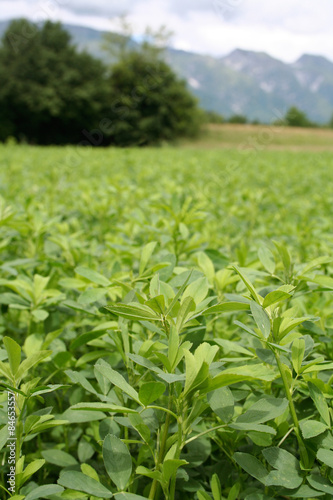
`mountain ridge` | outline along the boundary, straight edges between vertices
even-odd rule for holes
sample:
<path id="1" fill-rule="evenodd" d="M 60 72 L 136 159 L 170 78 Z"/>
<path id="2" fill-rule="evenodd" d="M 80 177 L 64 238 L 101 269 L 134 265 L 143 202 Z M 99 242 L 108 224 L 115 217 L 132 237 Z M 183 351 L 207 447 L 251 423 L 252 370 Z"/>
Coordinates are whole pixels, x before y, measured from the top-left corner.
<path id="1" fill-rule="evenodd" d="M 250 120 L 258 120 L 268 123 L 285 114 L 289 107 L 296 106 L 306 113 L 310 119 L 319 123 L 326 123 L 330 120 L 333 110 L 333 62 L 321 55 L 304 54 L 292 63 L 286 63 L 262 51 L 258 52 L 237 48 L 227 55 L 218 57 L 169 48 L 165 52 L 166 60 L 177 74 L 186 80 L 190 89 L 199 100 L 200 105 L 205 109 L 215 111 L 227 117 L 233 114 L 243 114 Z M 73 42 L 79 50 L 86 50 L 93 55 L 106 61 L 107 57 L 100 45 L 104 32 L 92 28 L 69 24 L 62 25 L 71 34 Z M 10 21 L 0 21 L 0 37 L 4 33 Z"/>

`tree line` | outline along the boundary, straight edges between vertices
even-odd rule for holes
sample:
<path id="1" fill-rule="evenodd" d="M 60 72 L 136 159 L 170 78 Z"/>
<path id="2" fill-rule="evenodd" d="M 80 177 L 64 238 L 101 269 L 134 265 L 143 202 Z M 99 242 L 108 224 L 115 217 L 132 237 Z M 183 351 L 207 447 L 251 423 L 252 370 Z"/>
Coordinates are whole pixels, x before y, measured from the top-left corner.
<path id="1" fill-rule="evenodd" d="M 199 131 L 203 116 L 195 98 L 187 89 L 186 82 L 178 78 L 160 56 L 160 50 L 152 44 L 144 41 L 134 47 L 128 44 L 128 37 L 113 35 L 104 41 L 111 50 L 118 49 L 117 57 L 111 68 L 86 52 L 80 52 L 72 45 L 70 35 L 60 24 L 48 21 L 40 25 L 22 19 L 12 21 L 5 32 L 0 49 L 0 140 L 4 141 L 9 137 L 35 144 L 85 144 L 104 145 L 113 144 L 122 146 L 154 144 L 163 141 L 171 141 L 182 136 L 195 136 Z"/>
<path id="2" fill-rule="evenodd" d="M 181 137 L 196 137 L 203 123 L 259 123 L 258 119 L 250 122 L 245 115 L 237 114 L 227 118 L 213 111 L 204 111 L 199 108 L 197 100 L 189 91 L 185 80 L 179 79 L 162 57 L 162 48 L 168 37 L 168 33 L 162 29 L 157 32 L 147 31 L 147 37 L 140 43 L 133 44 L 129 25 L 124 24 L 124 34 L 108 33 L 104 38 L 104 48 L 109 54 L 112 64 L 106 64 L 86 52 L 78 51 L 71 41 L 71 36 L 60 24 L 49 21 L 42 24 L 33 23 L 25 19 L 11 21 L 4 35 L 0 47 L 0 142 L 12 137 L 19 141 L 34 144 L 72 144 L 106 146 L 111 144 L 121 146 L 140 146 L 172 141 Z M 306 127 L 317 125 L 309 120 L 305 113 L 293 106 L 277 124 Z M 333 127 L 333 117 L 329 125 Z"/>

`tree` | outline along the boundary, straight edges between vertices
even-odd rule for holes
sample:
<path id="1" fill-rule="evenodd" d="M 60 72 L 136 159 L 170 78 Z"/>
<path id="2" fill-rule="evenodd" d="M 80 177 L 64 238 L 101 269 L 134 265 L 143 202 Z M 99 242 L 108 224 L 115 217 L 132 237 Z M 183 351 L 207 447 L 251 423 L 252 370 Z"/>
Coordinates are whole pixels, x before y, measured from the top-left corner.
<path id="1" fill-rule="evenodd" d="M 109 106 L 108 117 L 113 121 L 109 134 L 111 143 L 122 146 L 155 144 L 164 141 L 171 141 L 182 136 L 194 136 L 198 133 L 203 117 L 197 106 L 197 101 L 188 89 L 185 81 L 179 79 L 163 59 L 163 50 L 169 35 L 164 27 L 155 33 L 147 29 L 142 42 L 137 44 L 125 43 L 123 39 L 117 37 L 116 42 L 118 49 L 118 59 L 111 67 L 109 82 L 112 101 Z M 104 48 L 109 44 L 110 53 L 114 56 L 112 37 L 106 37 Z"/>
<path id="2" fill-rule="evenodd" d="M 315 124 L 310 121 L 305 113 L 300 110 L 297 107 L 293 106 L 291 107 L 290 107 L 286 113 L 284 120 L 288 126 L 297 127 L 308 127 L 315 126 Z"/>
<path id="3" fill-rule="evenodd" d="M 52 144 L 78 143 L 83 138 L 82 131 L 96 127 L 96 122 L 105 116 L 105 106 L 110 97 L 106 76 L 106 69 L 101 62 L 86 53 L 78 53 L 70 43 L 70 36 L 59 24 L 48 21 L 41 26 L 23 19 L 12 21 L 4 35 L 0 52 L 0 139 L 3 140 L 10 136 L 33 143 Z"/>
<path id="4" fill-rule="evenodd" d="M 230 116 L 228 120 L 229 123 L 236 124 L 246 124 L 247 122 L 247 120 L 246 116 L 239 114 L 235 114 L 231 116 Z"/>

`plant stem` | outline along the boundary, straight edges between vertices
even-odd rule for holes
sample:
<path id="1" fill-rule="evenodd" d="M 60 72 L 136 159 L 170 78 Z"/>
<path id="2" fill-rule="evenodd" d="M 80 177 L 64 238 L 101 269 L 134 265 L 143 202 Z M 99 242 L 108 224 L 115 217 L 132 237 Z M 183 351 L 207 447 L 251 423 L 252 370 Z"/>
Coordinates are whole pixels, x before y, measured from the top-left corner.
<path id="1" fill-rule="evenodd" d="M 166 416 L 160 447 L 156 464 L 156 470 L 162 462 L 164 457 L 166 444 L 168 436 L 168 432 L 171 418 L 171 414 L 168 412 Z M 155 478 L 152 483 L 149 495 L 149 500 L 154 500 L 158 484 L 158 482 Z M 172 401 L 172 387 L 171 385 L 169 396 L 168 410 L 171 411 Z"/>
<path id="2" fill-rule="evenodd" d="M 277 350 L 274 351 L 275 358 L 280 372 L 288 402 L 291 415 L 294 425 L 296 437 L 299 445 L 300 452 L 300 456 L 304 466 L 307 469 L 309 466 L 309 460 L 307 452 L 303 441 L 301 436 L 298 418 L 297 415 L 288 381 L 284 365 L 281 361 L 280 356 Z"/>

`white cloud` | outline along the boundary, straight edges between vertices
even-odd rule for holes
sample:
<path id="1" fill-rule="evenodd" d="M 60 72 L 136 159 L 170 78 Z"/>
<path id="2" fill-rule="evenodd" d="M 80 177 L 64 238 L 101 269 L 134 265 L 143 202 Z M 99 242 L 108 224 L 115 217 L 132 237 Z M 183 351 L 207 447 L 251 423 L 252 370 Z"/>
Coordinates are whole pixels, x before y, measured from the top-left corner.
<path id="1" fill-rule="evenodd" d="M 117 24 L 114 18 L 122 13 L 127 12 L 137 34 L 142 33 L 147 25 L 157 28 L 163 24 L 175 32 L 172 43 L 177 48 L 220 56 L 224 55 L 236 48 L 261 51 L 265 51 L 275 57 L 288 61 L 293 61 L 304 53 L 321 54 L 333 60 L 333 52 L 331 30 L 331 21 L 333 13 L 333 0 L 321 0 L 320 3 L 312 0 L 132 0 L 38 0 L 0 0 L 0 18 L 27 17 L 34 20 L 49 18 L 58 19 L 62 22 L 90 26 L 97 29 L 117 29 Z"/>

